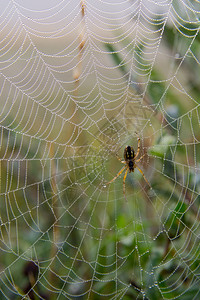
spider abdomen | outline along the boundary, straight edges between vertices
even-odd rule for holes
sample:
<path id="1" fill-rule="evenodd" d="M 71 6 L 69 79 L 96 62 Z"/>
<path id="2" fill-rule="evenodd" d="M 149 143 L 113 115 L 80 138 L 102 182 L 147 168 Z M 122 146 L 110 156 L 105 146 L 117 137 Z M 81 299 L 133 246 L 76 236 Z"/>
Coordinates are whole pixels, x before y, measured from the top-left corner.
<path id="1" fill-rule="evenodd" d="M 124 151 L 124 160 L 126 161 L 134 159 L 135 154 L 134 153 L 133 147 L 129 146 L 127 146 Z"/>

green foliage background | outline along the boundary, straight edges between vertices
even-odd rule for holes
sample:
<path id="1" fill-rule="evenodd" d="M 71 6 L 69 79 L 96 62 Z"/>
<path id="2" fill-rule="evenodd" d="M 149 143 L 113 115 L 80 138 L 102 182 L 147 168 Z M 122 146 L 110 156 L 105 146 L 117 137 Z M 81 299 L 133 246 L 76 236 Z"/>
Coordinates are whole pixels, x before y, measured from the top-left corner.
<path id="1" fill-rule="evenodd" d="M 200 190 L 199 107 L 200 94 L 199 65 L 200 54 L 199 22 L 181 23 L 176 28 L 170 24 L 165 24 L 162 36 L 163 48 L 168 55 L 162 57 L 162 63 L 158 60 L 151 69 L 146 65 L 140 71 L 149 76 L 143 103 L 138 105 L 130 99 L 124 107 L 118 106 L 118 111 L 114 110 L 110 101 L 110 114 L 106 119 L 92 125 L 82 132 L 78 141 L 67 145 L 59 143 L 47 142 L 38 136 L 25 135 L 20 125 L 10 120 L 10 127 L 6 126 L 7 119 L 2 122 L 1 141 L 1 201 L 0 205 L 1 221 L 1 247 L 0 264 L 1 270 L 0 299 L 186 299 L 198 299 L 200 292 L 199 276 L 200 272 L 199 213 Z M 131 52 L 140 67 L 145 60 L 145 45 L 141 43 L 134 47 L 129 40 L 123 39 L 123 44 L 106 43 L 102 46 L 110 62 L 129 87 L 131 94 L 141 95 L 140 82 L 130 72 L 130 67 L 118 49 L 119 45 Z M 141 152 L 146 154 L 141 166 L 151 185 L 151 190 L 138 171 L 128 175 L 126 182 L 126 201 L 123 194 L 122 176 L 108 186 L 104 185 L 115 176 L 122 166 L 116 157 L 116 153 L 122 158 L 125 144 L 130 143 L 137 150 L 137 136 L 141 134 Z M 175 69 L 179 70 L 169 84 L 165 77 L 165 72 L 169 57 L 173 57 Z M 152 24 L 156 31 L 164 24 L 157 18 Z M 76 136 L 76 132 L 67 127 L 67 134 Z M 140 126 L 141 117 L 145 118 L 145 127 Z M 74 117 L 81 122 L 82 116 L 78 114 Z M 95 89 L 91 97 L 97 96 Z M 185 49 L 189 50 L 186 56 Z"/>

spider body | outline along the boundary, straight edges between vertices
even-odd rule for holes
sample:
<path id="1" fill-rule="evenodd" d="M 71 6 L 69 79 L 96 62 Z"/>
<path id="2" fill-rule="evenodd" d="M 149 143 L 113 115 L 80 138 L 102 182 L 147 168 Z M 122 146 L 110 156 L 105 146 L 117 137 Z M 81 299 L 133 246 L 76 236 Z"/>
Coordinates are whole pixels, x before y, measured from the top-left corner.
<path id="1" fill-rule="evenodd" d="M 122 161 L 117 155 L 118 161 L 119 159 L 121 163 L 125 164 L 125 165 L 111 181 L 106 184 L 109 184 L 115 180 L 118 176 L 120 176 L 123 171 L 126 170 L 125 173 L 123 180 L 123 191 L 125 199 L 126 199 L 125 192 L 125 182 L 127 175 L 128 171 L 130 172 L 128 173 L 134 172 L 135 168 L 137 168 L 142 175 L 145 180 L 150 187 L 151 189 L 151 187 L 142 170 L 138 167 L 136 163 L 140 161 L 144 156 L 146 154 L 142 155 L 138 160 L 137 158 L 139 154 L 140 150 L 140 138 L 138 138 L 138 145 L 136 155 L 132 146 L 126 146 L 124 150 L 124 161 Z"/>
<path id="2" fill-rule="evenodd" d="M 128 146 L 127 145 L 124 151 L 124 160 L 126 163 L 129 169 L 129 173 L 134 172 L 134 160 L 135 154 L 133 148 L 134 147 Z"/>

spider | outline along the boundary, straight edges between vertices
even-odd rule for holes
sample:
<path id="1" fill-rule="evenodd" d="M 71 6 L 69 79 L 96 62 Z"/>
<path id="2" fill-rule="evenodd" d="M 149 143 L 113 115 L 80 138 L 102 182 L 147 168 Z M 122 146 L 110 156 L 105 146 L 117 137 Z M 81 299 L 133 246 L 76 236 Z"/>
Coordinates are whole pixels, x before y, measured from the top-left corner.
<path id="1" fill-rule="evenodd" d="M 123 178 L 123 193 L 126 200 L 125 191 L 125 182 L 127 175 L 128 171 L 130 172 L 128 173 L 134 172 L 134 169 L 137 168 L 142 175 L 144 179 L 149 186 L 151 189 L 151 187 L 142 170 L 137 166 L 136 162 L 139 162 L 145 155 L 145 154 L 140 157 L 141 158 L 135 159 L 138 157 L 140 150 L 140 139 L 138 136 L 138 143 L 136 155 L 132 146 L 126 146 L 124 150 L 124 161 L 122 160 L 117 156 L 116 156 L 121 163 L 125 164 L 125 165 L 112 180 L 105 184 L 109 184 L 116 180 L 122 173 L 126 168 L 125 174 Z"/>

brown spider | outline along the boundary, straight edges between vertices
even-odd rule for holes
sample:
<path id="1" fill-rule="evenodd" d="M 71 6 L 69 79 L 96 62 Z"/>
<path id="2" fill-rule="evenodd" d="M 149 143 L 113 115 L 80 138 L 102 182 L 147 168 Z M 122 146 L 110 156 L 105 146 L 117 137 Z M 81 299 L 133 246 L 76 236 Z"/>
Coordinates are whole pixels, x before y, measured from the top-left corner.
<path id="1" fill-rule="evenodd" d="M 142 170 L 137 166 L 136 162 L 139 162 L 145 155 L 146 154 L 142 155 L 139 159 L 135 159 L 138 157 L 140 150 L 140 139 L 138 136 L 138 145 L 136 155 L 132 146 L 126 146 L 126 148 L 124 150 L 124 161 L 122 160 L 117 156 L 118 160 L 125 165 L 112 180 L 105 184 L 109 184 L 112 182 L 118 177 L 120 176 L 122 172 L 126 169 L 126 171 L 123 180 L 123 193 L 125 198 L 126 198 L 125 193 L 125 182 L 127 175 L 128 171 L 130 172 L 128 173 L 134 172 L 134 169 L 137 168 L 142 175 L 145 180 L 149 186 L 151 189 L 151 187 Z"/>

